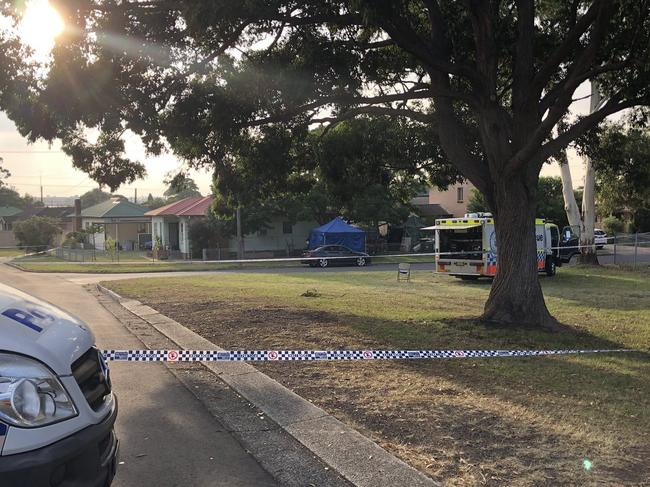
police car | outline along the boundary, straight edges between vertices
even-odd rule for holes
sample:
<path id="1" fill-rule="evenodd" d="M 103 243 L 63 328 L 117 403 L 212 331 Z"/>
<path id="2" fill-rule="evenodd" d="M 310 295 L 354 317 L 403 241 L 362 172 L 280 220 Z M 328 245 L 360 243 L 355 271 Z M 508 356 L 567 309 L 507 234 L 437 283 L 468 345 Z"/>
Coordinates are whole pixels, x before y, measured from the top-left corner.
<path id="1" fill-rule="evenodd" d="M 109 371 L 100 353 L 94 346 L 93 334 L 83 322 L 53 306 L 0 283 L 0 486 L 5 487 L 21 486 L 40 487 L 109 486 L 114 478 L 117 461 L 118 443 L 113 427 L 117 414 L 117 401 L 111 390 Z"/>

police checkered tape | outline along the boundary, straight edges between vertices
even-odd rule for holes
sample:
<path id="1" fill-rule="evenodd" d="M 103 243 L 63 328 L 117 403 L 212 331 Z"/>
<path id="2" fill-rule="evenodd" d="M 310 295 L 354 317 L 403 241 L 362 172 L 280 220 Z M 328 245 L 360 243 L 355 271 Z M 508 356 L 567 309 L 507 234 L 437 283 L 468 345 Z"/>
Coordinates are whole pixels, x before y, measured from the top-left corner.
<path id="1" fill-rule="evenodd" d="M 572 355 L 606 353 L 623 353 L 638 352 L 638 350 L 624 349 L 583 349 L 535 350 L 477 350 L 473 349 L 443 350 L 284 350 L 232 350 L 228 351 L 216 350 L 126 350 L 111 349 L 101 351 L 105 359 L 111 361 L 146 362 L 264 362 L 287 361 L 356 361 L 379 360 L 418 360 L 435 359 L 528 357 Z"/>

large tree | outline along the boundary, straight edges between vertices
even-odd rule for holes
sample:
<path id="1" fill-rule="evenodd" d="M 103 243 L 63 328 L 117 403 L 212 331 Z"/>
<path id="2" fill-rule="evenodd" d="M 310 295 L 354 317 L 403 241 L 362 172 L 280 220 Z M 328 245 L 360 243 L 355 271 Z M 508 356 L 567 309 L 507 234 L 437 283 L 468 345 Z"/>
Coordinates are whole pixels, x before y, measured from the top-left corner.
<path id="1" fill-rule="evenodd" d="M 410 202 L 422 185 L 445 186 L 458 180 L 460 175 L 440 154 L 438 146 L 430 142 L 436 136 L 425 126 L 405 120 L 382 116 L 348 120 L 328 129 L 316 129 L 308 132 L 276 133 L 265 132 L 265 137 L 257 138 L 234 152 L 234 158 L 227 171 L 220 171 L 213 188 L 217 199 L 215 207 L 220 217 L 227 219 L 234 215 L 236 206 L 241 206 L 241 213 L 247 232 L 262 229 L 272 214 L 281 214 L 292 221 L 305 220 L 323 223 L 338 215 L 369 228 L 376 228 L 383 222 L 403 224 L 412 209 Z"/>
<path id="2" fill-rule="evenodd" d="M 632 212 L 637 231 L 647 231 L 644 216 L 650 209 L 650 131 L 635 126 L 633 120 L 627 120 L 623 123 L 605 124 L 587 140 L 581 142 L 587 155 L 593 159 L 596 172 L 596 185 L 598 197 L 598 208 L 601 215 L 606 216 L 619 213 L 626 209 Z"/>
<path id="3" fill-rule="evenodd" d="M 73 143 L 81 157 L 75 163 L 98 178 L 116 179 L 137 175 L 143 168 L 130 166 L 119 140 L 126 129 L 141 135 L 149 151 L 157 153 L 167 145 L 191 166 L 212 166 L 218 174 L 232 163 L 231 151 L 265 135 L 265 126 L 292 133 L 313 124 L 332 124 L 367 114 L 409 118 L 433 129 L 446 158 L 483 193 L 493 209 L 500 252 L 498 271 L 482 316 L 487 320 L 552 327 L 556 324 L 545 305 L 537 275 L 534 217 L 539 172 L 544 162 L 614 112 L 650 104 L 648 53 L 650 33 L 649 4 L 644 0 L 464 0 L 316 0 L 297 2 L 284 0 L 144 1 L 75 0 L 55 2 L 70 27 L 54 50 L 52 64 L 45 79 L 32 85 L 17 106 L 30 108 L 8 112 L 29 139 L 60 137 Z M 579 86 L 586 81 L 597 80 L 606 101 L 598 110 L 584 117 L 566 117 Z M 84 138 L 84 127 L 99 128 L 98 148 Z M 116 165 L 105 165 L 113 153 Z"/>

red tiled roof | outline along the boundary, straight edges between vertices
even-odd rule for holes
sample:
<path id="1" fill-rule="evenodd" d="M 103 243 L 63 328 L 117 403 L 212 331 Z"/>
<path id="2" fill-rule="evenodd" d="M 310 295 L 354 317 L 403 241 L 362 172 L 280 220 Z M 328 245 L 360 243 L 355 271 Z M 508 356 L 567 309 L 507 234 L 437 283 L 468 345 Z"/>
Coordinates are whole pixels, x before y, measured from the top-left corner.
<path id="1" fill-rule="evenodd" d="M 213 198 L 212 196 L 199 196 L 195 197 L 189 197 L 147 212 L 146 211 L 145 216 L 204 216 L 206 213 L 212 202 Z"/>

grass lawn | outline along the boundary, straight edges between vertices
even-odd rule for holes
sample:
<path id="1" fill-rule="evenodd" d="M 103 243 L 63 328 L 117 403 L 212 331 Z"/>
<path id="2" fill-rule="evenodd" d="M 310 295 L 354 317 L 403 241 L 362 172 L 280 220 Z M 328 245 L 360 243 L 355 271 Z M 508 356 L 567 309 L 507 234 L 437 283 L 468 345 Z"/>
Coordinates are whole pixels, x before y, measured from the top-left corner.
<path id="1" fill-rule="evenodd" d="M 650 359 L 647 354 L 629 354 L 407 362 L 321 363 L 278 363 L 257 365 L 260 369 L 370 437 L 401 458 L 447 485 L 641 485 L 650 478 Z M 562 268 L 555 278 L 541 278 L 550 311 L 563 322 L 573 326 L 576 332 L 561 334 L 487 327 L 471 319 L 479 314 L 490 288 L 488 282 L 465 282 L 416 270 L 410 283 L 397 283 L 395 272 L 379 272 L 275 274 L 228 274 L 115 281 L 105 284 L 123 295 L 138 298 L 221 346 L 234 349 L 424 348 L 588 348 L 595 347 L 648 349 L 650 345 L 650 275 L 602 268 Z M 587 471 L 583 461 L 591 462 Z"/>
<path id="2" fill-rule="evenodd" d="M 0 248 L 0 258 L 5 257 L 15 257 L 20 256 L 25 254 L 25 250 L 17 248 Z"/>

